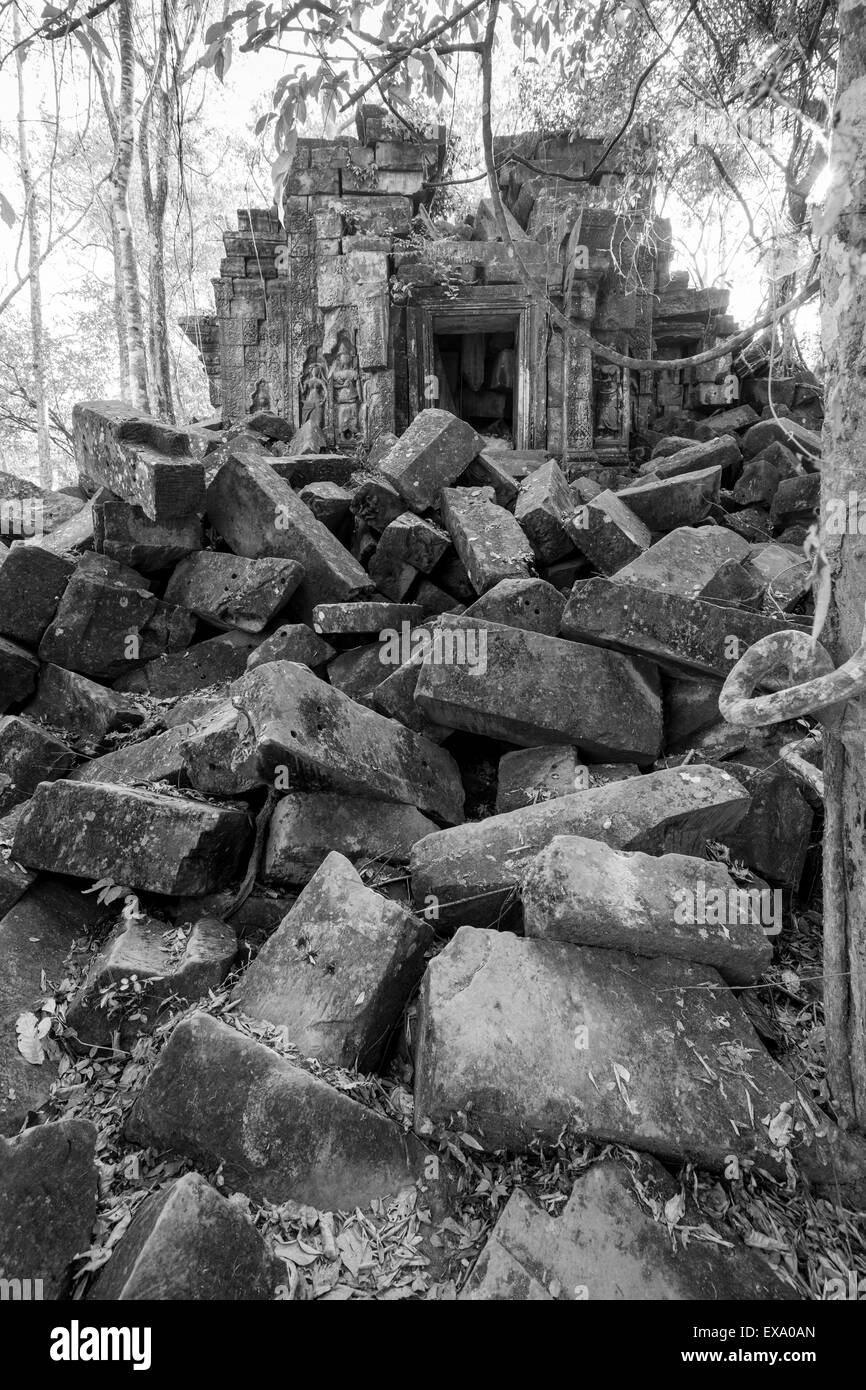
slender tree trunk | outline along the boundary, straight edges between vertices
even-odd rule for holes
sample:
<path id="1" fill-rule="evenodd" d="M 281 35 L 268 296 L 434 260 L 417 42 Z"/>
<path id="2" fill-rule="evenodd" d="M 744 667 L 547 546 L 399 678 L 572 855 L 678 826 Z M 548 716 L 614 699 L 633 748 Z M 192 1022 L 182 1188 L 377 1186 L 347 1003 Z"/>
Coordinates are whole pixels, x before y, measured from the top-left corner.
<path id="1" fill-rule="evenodd" d="M 113 314 L 118 346 L 119 375 L 121 396 L 126 400 L 130 395 L 130 377 L 126 311 L 123 296 L 123 268 L 118 231 L 112 200 L 109 204 L 109 218 L 114 269 Z"/>
<path id="2" fill-rule="evenodd" d="M 139 133 L 139 151 L 149 247 L 149 289 L 148 318 L 149 360 L 152 404 L 159 416 L 171 420 L 175 418 L 172 390 L 168 338 L 165 272 L 164 224 L 168 193 L 168 168 L 169 144 L 173 106 L 171 95 L 157 86 L 154 96 L 159 115 L 153 137 L 153 162 L 150 147 L 151 133 L 150 102 L 143 109 Z"/>
<path id="3" fill-rule="evenodd" d="M 25 50 L 15 47 L 18 94 L 18 140 L 19 158 L 24 197 L 24 215 L 27 226 L 33 385 L 35 408 L 40 485 L 48 491 L 53 488 L 53 473 L 46 387 L 47 365 L 42 313 L 41 262 L 41 241 L 39 203 L 29 155 L 24 76 Z M 13 8 L 13 35 L 16 46 L 20 43 L 20 24 L 17 6 Z"/>
<path id="4" fill-rule="evenodd" d="M 839 57 L 830 182 L 822 231 L 822 330 L 827 382 L 822 479 L 822 517 L 826 523 L 829 505 L 856 496 L 859 522 L 866 532 L 866 5 L 863 0 L 839 0 Z M 866 742 L 866 705 L 862 698 L 848 704 L 827 737 L 824 896 L 825 920 L 825 1006 L 830 1086 L 841 1112 L 862 1128 L 866 1128 Z M 825 534 L 825 545 L 835 581 L 828 638 L 839 664 L 861 645 L 866 599 L 866 542 L 855 524 L 846 535 Z"/>
<path id="5" fill-rule="evenodd" d="M 118 0 L 117 17 L 120 58 L 120 81 L 117 108 L 117 130 L 114 162 L 111 175 L 112 201 L 118 240 L 123 301 L 125 307 L 130 397 L 134 405 L 146 411 L 150 411 L 142 309 L 133 229 L 129 205 L 129 187 L 134 148 L 134 84 L 135 60 L 132 21 L 132 0 Z"/>

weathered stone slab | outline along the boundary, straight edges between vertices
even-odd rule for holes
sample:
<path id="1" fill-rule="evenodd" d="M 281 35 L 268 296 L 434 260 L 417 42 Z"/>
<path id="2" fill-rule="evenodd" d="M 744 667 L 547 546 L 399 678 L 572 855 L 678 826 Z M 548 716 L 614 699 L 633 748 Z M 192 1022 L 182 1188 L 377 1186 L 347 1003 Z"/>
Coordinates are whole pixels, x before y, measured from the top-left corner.
<path id="1" fill-rule="evenodd" d="M 497 779 L 496 814 L 501 814 L 570 794 L 581 789 L 577 783 L 579 764 L 576 747 L 569 744 L 551 744 L 508 752 L 499 759 Z"/>
<path id="2" fill-rule="evenodd" d="M 285 1265 L 271 1254 L 249 1217 L 238 1207 L 224 1198 L 198 1174 L 192 1171 L 145 1199 L 88 1293 L 88 1301 L 259 1301 L 272 1299 L 278 1282 L 285 1281 Z"/>
<path id="3" fill-rule="evenodd" d="M 445 410 L 425 409 L 415 416 L 408 428 L 379 463 L 379 471 L 396 489 L 414 511 L 422 512 L 434 504 L 443 488 L 450 487 L 484 447 L 484 441 L 469 424 Z"/>
<path id="4" fill-rule="evenodd" d="M 247 729 L 245 717 L 228 699 L 223 699 L 196 716 L 193 722 L 183 726 L 184 736 L 181 752 L 185 778 L 194 789 L 219 797 L 235 797 L 243 795 L 261 783 L 254 751 L 245 740 Z"/>
<path id="5" fill-rule="evenodd" d="M 476 599 L 465 611 L 464 617 L 480 619 L 553 636 L 558 634 L 566 599 L 554 586 L 541 579 L 525 578 L 504 579 Z"/>
<path id="6" fill-rule="evenodd" d="M 487 489 L 445 488 L 442 492 L 442 517 L 458 555 L 465 568 L 476 594 L 482 594 L 501 581 L 510 578 L 524 578 L 530 575 L 533 556 L 530 544 L 514 517 L 491 499 Z"/>
<path id="7" fill-rule="evenodd" d="M 141 508 L 118 499 L 93 502 L 93 530 L 95 550 L 147 574 L 167 568 L 202 548 L 202 519 L 194 513 L 153 521 Z"/>
<path id="8" fill-rule="evenodd" d="M 656 533 L 695 525 L 706 517 L 712 504 L 718 502 L 722 475 L 721 468 L 716 465 L 668 478 L 662 478 L 622 489 L 616 496 L 652 531 Z"/>
<path id="9" fill-rule="evenodd" d="M 70 1293 L 72 1260 L 89 1249 L 97 1210 L 96 1127 L 87 1120 L 66 1119 L 29 1128 L 10 1140 L 0 1137 L 0 1276 L 24 1286 L 18 1298 L 59 1300 Z"/>
<path id="10" fill-rule="evenodd" d="M 760 453 L 773 443 L 780 442 L 788 449 L 814 466 L 820 462 L 822 448 L 820 436 L 790 417 L 761 420 L 751 426 L 743 437 L 743 450 L 747 457 L 753 457 Z"/>
<path id="11" fill-rule="evenodd" d="M 743 404 L 714 414 L 698 423 L 695 428 L 695 439 L 701 441 L 710 440 L 726 434 L 734 434 L 748 429 L 759 421 L 759 415 L 749 404 Z"/>
<path id="12" fill-rule="evenodd" d="M 130 787 L 60 780 L 40 785 L 23 813 L 15 833 L 12 856 L 26 866 L 95 880 L 106 877 L 135 889 L 174 895 L 199 896 L 226 886 L 237 869 L 251 839 L 249 819 L 243 811 Z"/>
<path id="13" fill-rule="evenodd" d="M 144 693 L 159 699 L 173 698 L 232 681 L 244 672 L 249 658 L 259 645 L 255 635 L 235 630 L 193 645 L 183 650 L 164 655 L 125 675 L 114 683 L 115 690 Z"/>
<path id="14" fill-rule="evenodd" d="M 280 769 L 287 770 L 293 788 L 334 790 L 413 806 L 452 825 L 463 818 L 463 789 L 457 765 L 448 753 L 382 716 L 359 705 L 317 679 L 305 666 L 286 662 L 272 662 L 246 673 L 233 687 L 233 699 L 249 721 L 250 731 L 244 742 L 244 757 L 255 749 L 261 780 L 272 785 Z"/>
<path id="15" fill-rule="evenodd" d="M 73 407 L 73 430 L 75 453 L 80 475 L 108 488 L 124 501 L 140 507 L 154 521 L 202 512 L 205 500 L 204 467 L 192 457 L 188 436 L 183 432 L 141 413 L 122 401 L 84 401 Z"/>
<path id="16" fill-rule="evenodd" d="M 222 552 L 201 551 L 181 561 L 174 570 L 165 591 L 165 601 L 190 610 L 212 626 L 255 633 L 261 632 L 268 622 L 287 602 L 303 580 L 305 570 L 296 561 L 271 557 L 252 559 Z"/>
<path id="17" fill-rule="evenodd" d="M 35 647 L 53 618 L 68 580 L 74 569 L 74 563 L 67 557 L 56 555 L 40 547 L 15 546 L 10 549 L 0 548 L 0 634 Z"/>
<path id="18" fill-rule="evenodd" d="M 41 534 L 29 535 L 22 540 L 21 545 L 28 547 L 39 547 L 59 556 L 84 550 L 92 546 L 94 531 L 92 509 L 88 507 L 83 507 L 67 520 L 52 530 L 50 534 Z"/>
<path id="19" fill-rule="evenodd" d="M 802 876 L 812 834 L 813 812 L 784 763 L 760 769 L 737 762 L 725 764 L 753 798 L 749 810 L 741 823 L 726 841 L 734 861 L 743 861 L 759 875 L 773 884 L 796 890 Z"/>
<path id="20" fill-rule="evenodd" d="M 371 693 L 381 682 L 383 669 L 382 660 L 384 645 L 375 640 L 339 653 L 328 663 L 327 678 L 330 685 L 350 699 L 368 707 L 372 707 Z"/>
<path id="21" fill-rule="evenodd" d="M 36 880 L 37 875 L 18 865 L 11 858 L 11 845 L 18 819 L 23 810 L 23 803 L 4 814 L 0 820 L 0 918 L 6 914 L 20 899 Z"/>
<path id="22" fill-rule="evenodd" d="M 29 798 L 39 782 L 55 780 L 68 774 L 77 760 L 75 754 L 63 743 L 49 734 L 45 729 L 22 716 L 0 716 L 0 772 L 7 779 L 0 790 L 0 814 Z"/>
<path id="23" fill-rule="evenodd" d="M 721 864 L 679 854 L 658 856 L 618 851 L 600 841 L 577 836 L 556 836 L 534 859 L 525 876 L 522 889 L 524 930 L 527 937 L 628 951 L 635 955 L 666 956 L 715 967 L 729 984 L 751 984 L 761 976 L 772 959 L 772 948 L 747 893 L 739 897 L 739 888 Z"/>
<path id="24" fill-rule="evenodd" d="M 340 539 L 344 539 L 351 519 L 350 507 L 353 496 L 353 492 L 335 483 L 325 481 L 308 484 L 300 492 L 300 498 L 316 518 L 333 534 Z"/>
<path id="25" fill-rule="evenodd" d="M 614 848 L 655 854 L 668 853 L 703 854 L 707 840 L 722 839 L 741 822 L 749 806 L 749 794 L 725 771 L 704 765 L 688 766 L 612 783 L 427 836 L 412 847 L 411 868 L 413 901 L 420 909 L 432 900 L 438 909 L 437 923 L 451 928 L 465 922 L 487 926 L 521 914 L 518 891 L 529 860 L 556 835 L 581 835 L 601 840 Z"/>
<path id="26" fill-rule="evenodd" d="M 247 669 L 251 670 L 258 666 L 274 660 L 284 660 L 306 665 L 313 668 L 327 664 L 336 654 L 334 648 L 305 624 L 287 624 L 278 628 L 252 651 L 247 659 Z"/>
<path id="27" fill-rule="evenodd" d="M 371 706 L 388 717 L 396 720 L 405 727 L 437 743 L 442 742 L 453 731 L 446 726 L 435 723 L 425 716 L 415 702 L 415 692 L 426 649 L 421 644 L 438 626 L 436 619 L 430 619 L 423 627 L 415 629 L 408 644 L 408 659 L 395 666 L 383 664 L 382 672 L 390 672 L 369 691 Z M 380 647 L 380 662 L 383 655 L 388 656 L 387 644 Z M 396 660 L 407 651 L 401 643 L 402 650 L 397 653 Z"/>
<path id="28" fill-rule="evenodd" d="M 569 600 L 562 621 L 562 635 L 574 640 L 596 642 L 654 660 L 675 675 L 705 675 L 723 680 L 746 649 L 765 635 L 789 627 L 791 620 L 785 615 L 775 618 L 672 593 L 662 593 L 633 584 L 622 584 L 597 578 L 576 586 Z"/>
<path id="29" fill-rule="evenodd" d="M 763 584 L 767 586 L 768 597 L 783 610 L 791 610 L 808 591 L 811 585 L 811 566 L 803 557 L 803 552 L 795 547 L 775 543 L 752 545 L 747 565 L 750 571 L 755 573 Z"/>
<path id="30" fill-rule="evenodd" d="M 184 783 L 184 743 L 192 728 L 192 724 L 181 724 L 135 743 L 131 743 L 97 758 L 90 759 L 65 776 L 71 781 L 98 782 L 120 785 L 146 784 L 166 781 L 177 787 Z"/>
<path id="31" fill-rule="evenodd" d="M 76 1032 L 81 1047 L 130 1048 L 138 1034 L 148 1031 L 158 1017 L 161 1022 L 221 985 L 238 951 L 235 929 L 213 916 L 201 917 L 189 927 L 184 940 L 181 929 L 167 928 L 165 922 L 142 914 L 139 919 L 124 920 L 109 934 L 68 1006 L 67 1022 Z"/>
<path id="32" fill-rule="evenodd" d="M 345 601 L 372 591 L 373 586 L 366 573 L 352 556 L 304 504 L 288 484 L 262 458 L 248 454 L 230 457 L 218 471 L 208 489 L 207 508 L 210 521 L 236 554 L 253 558 L 273 556 L 296 560 L 303 566 L 306 578 L 299 592 L 307 603 Z"/>
<path id="33" fill-rule="evenodd" d="M 330 482 L 340 486 L 347 486 L 358 468 L 357 460 L 349 454 L 325 454 L 314 452 L 269 456 L 268 461 L 278 475 L 297 490 L 316 482 Z"/>
<path id="34" fill-rule="evenodd" d="M 607 489 L 573 511 L 569 524 L 569 531 L 578 549 L 604 574 L 613 574 L 637 559 L 652 546 L 652 536 L 650 530 L 617 494 Z"/>
<path id="35" fill-rule="evenodd" d="M 131 1141 L 188 1154 L 201 1166 L 220 1169 L 227 1187 L 261 1201 L 309 1203 L 322 1210 L 350 1209 L 412 1185 L 420 1172 L 423 1148 L 382 1115 L 368 1109 L 281 1056 L 208 1015 L 198 1013 L 178 1024 L 136 1102 L 125 1127 Z"/>
<path id="36" fill-rule="evenodd" d="M 644 474 L 650 473 L 659 478 L 668 478 L 714 466 L 722 467 L 723 486 L 732 486 L 739 473 L 742 455 L 739 440 L 732 435 L 724 435 L 702 443 L 693 443 L 687 448 L 680 449 L 666 458 L 654 458 L 641 466 L 640 472 Z"/>
<path id="37" fill-rule="evenodd" d="M 72 741 L 99 744 L 108 733 L 121 731 L 143 723 L 145 712 L 131 697 L 118 694 L 80 675 L 50 664 L 41 666 L 36 693 L 24 708 L 24 714 L 34 720 L 38 719 L 61 731 Z"/>
<path id="38" fill-rule="evenodd" d="M 731 560 L 741 560 L 749 556 L 749 545 L 744 539 L 723 527 L 705 526 L 696 528 L 680 527 L 658 540 L 641 556 L 617 571 L 616 583 L 632 583 L 658 592 L 679 594 L 689 598 L 696 597 L 715 576 L 722 565 Z"/>
<path id="39" fill-rule="evenodd" d="M 799 522 L 810 523 L 820 504 L 820 473 L 798 475 L 781 480 L 775 493 L 769 519 L 770 526 L 777 528 Z"/>
<path id="40" fill-rule="evenodd" d="M 431 522 L 411 512 L 404 512 L 385 528 L 369 567 L 369 574 L 379 590 L 393 601 L 399 602 L 404 599 L 419 572 L 430 574 L 451 544 L 449 537 Z"/>
<path id="41" fill-rule="evenodd" d="M 375 532 L 383 532 L 394 521 L 405 512 L 405 498 L 384 478 L 373 478 L 365 477 L 355 492 L 351 506 L 352 513 Z"/>
<path id="42" fill-rule="evenodd" d="M 786 1152 L 774 1139 L 780 1116 L 787 1116 L 797 1087 L 764 1049 L 736 997 L 710 968 L 661 957 L 640 960 L 626 953 L 521 939 L 511 933 L 462 928 L 441 954 L 430 962 L 421 986 L 415 1080 L 416 1128 L 426 1119 L 448 1124 L 460 1113 L 485 1149 L 525 1150 L 537 1136 L 553 1142 L 567 1126 L 576 1138 L 623 1144 L 678 1164 L 685 1158 L 710 1171 L 724 1171 L 732 1156 L 784 1178 Z M 806 1176 L 832 1185 L 834 1161 L 843 1162 L 852 1145 L 807 1103 L 791 1124 L 791 1145 Z M 816 1141 L 818 1125 L 827 1136 Z"/>
<path id="43" fill-rule="evenodd" d="M 66 961 L 77 940 L 86 941 L 86 935 L 97 927 L 102 913 L 93 899 L 48 876 L 31 887 L 0 920 L 0 958 L 4 964 L 0 976 L 0 1133 L 12 1134 L 20 1127 L 28 1112 L 40 1109 L 48 1101 L 52 1085 L 57 1078 L 56 1053 L 50 1055 L 50 1043 L 41 1062 L 27 1062 L 18 1047 L 17 1022 L 21 1015 L 38 1009 L 47 992 L 43 981 L 60 982 L 66 974 Z"/>
<path id="44" fill-rule="evenodd" d="M 313 611 L 313 625 L 315 633 L 328 636 L 376 635 L 386 629 L 400 630 L 402 623 L 414 624 L 423 621 L 423 611 L 416 605 L 377 601 L 360 601 L 347 603 L 317 604 Z"/>
<path id="45" fill-rule="evenodd" d="M 0 712 L 4 711 L 12 704 L 16 704 L 26 699 L 33 692 L 39 670 L 39 663 L 29 651 L 4 637 L 0 637 Z"/>
<path id="46" fill-rule="evenodd" d="M 519 1189 L 512 1193 L 459 1298 L 464 1301 L 585 1300 L 593 1301 L 796 1300 L 796 1290 L 781 1281 L 754 1250 L 733 1242 L 730 1230 L 716 1240 L 689 1239 L 687 1232 L 702 1225 L 715 1229 L 687 1195 L 682 1216 L 673 1227 L 665 1218 L 665 1207 L 679 1196 L 680 1188 L 664 1167 L 653 1158 L 611 1159 L 596 1164 L 578 1179 L 560 1216 L 554 1219 Z"/>
<path id="47" fill-rule="evenodd" d="M 570 743 L 600 758 L 648 763 L 659 755 L 662 727 L 661 702 L 656 674 L 651 666 L 617 659 L 602 648 L 581 645 L 500 624 L 486 623 L 464 616 L 443 615 L 437 636 L 442 648 L 433 647 L 424 660 L 415 691 L 415 702 L 427 717 L 448 726 L 529 747 L 546 743 Z"/>
<path id="48" fill-rule="evenodd" d="M 408 865 L 412 847 L 419 839 L 437 829 L 436 825 L 413 807 L 385 802 L 368 797 L 347 797 L 332 793 L 288 793 L 279 801 L 271 818 L 267 836 L 262 874 L 264 881 L 291 886 L 306 885 L 332 851 L 336 851 L 354 865 L 361 867 L 372 863 Z"/>
<path id="49" fill-rule="evenodd" d="M 574 508 L 566 479 L 555 460 L 550 459 L 522 481 L 514 510 L 514 516 L 531 545 L 536 559 L 542 564 L 550 563 L 571 552 L 575 544 L 575 539 L 567 525 L 567 519 L 572 515 Z"/>
<path id="50" fill-rule="evenodd" d="M 781 478 L 779 470 L 765 457 L 761 456 L 747 462 L 733 490 L 733 497 L 739 506 L 744 508 L 754 505 L 771 506 Z"/>
<path id="51" fill-rule="evenodd" d="M 285 1029 L 288 1041 L 304 1056 L 313 1056 L 326 1064 L 372 1070 L 379 1064 L 390 1036 L 424 969 L 424 955 L 433 938 L 432 928 L 401 905 L 366 887 L 346 857 L 334 851 L 325 858 L 289 913 L 249 967 L 235 993 L 243 1013 Z"/>
<path id="52" fill-rule="evenodd" d="M 40 659 L 90 677 L 111 680 L 129 671 L 130 667 L 183 648 L 192 640 L 196 621 L 187 610 L 162 602 L 145 588 L 133 587 L 123 579 L 79 569 L 70 578 L 53 619 L 40 642 L 39 651 Z M 114 561 L 105 559 L 104 563 L 110 567 Z"/>

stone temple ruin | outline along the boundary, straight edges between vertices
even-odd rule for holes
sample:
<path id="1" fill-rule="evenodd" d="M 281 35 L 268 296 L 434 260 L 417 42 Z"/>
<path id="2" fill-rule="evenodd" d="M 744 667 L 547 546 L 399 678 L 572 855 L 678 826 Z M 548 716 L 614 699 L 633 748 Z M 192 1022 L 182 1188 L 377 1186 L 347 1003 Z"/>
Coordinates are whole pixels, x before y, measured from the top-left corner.
<path id="1" fill-rule="evenodd" d="M 284 227 L 272 212 L 240 211 L 238 231 L 224 233 L 225 253 L 214 287 L 216 314 L 183 321 L 207 368 L 212 404 L 229 420 L 268 408 L 298 428 L 309 421 L 321 432 L 323 447 L 341 449 L 403 431 L 425 406 L 450 410 L 486 436 L 522 449 L 546 449 L 560 458 L 625 460 L 635 435 L 691 406 L 733 402 L 730 357 L 684 373 L 675 368 L 658 378 L 595 360 L 551 320 L 552 305 L 601 342 L 631 356 L 681 358 L 713 345 L 733 331 L 725 289 L 690 289 L 683 275 L 670 276 L 670 224 L 650 217 L 646 208 L 653 158 L 650 146 L 632 137 L 613 156 L 614 170 L 590 184 L 567 180 L 591 172 L 605 150 L 603 141 L 501 137 L 496 144 L 502 194 L 530 287 L 497 232 L 489 199 L 481 199 L 470 223 L 434 225 L 426 214 L 445 153 L 435 142 L 421 148 L 386 125 L 378 108 L 366 108 L 357 139 L 300 140 L 284 201 Z"/>
<path id="2" fill-rule="evenodd" d="M 808 890 L 823 791 L 820 735 L 805 720 L 752 729 L 721 718 L 722 692 L 743 653 L 765 638 L 810 631 L 810 571 L 802 547 L 820 492 L 820 388 L 804 376 L 769 382 L 767 339 L 705 377 L 678 369 L 644 380 L 596 367 L 557 336 L 546 297 L 527 296 L 481 202 L 471 226 L 414 237 L 411 220 L 426 172 L 413 146 L 385 137 L 371 114 L 362 142 L 302 146 L 288 193 L 288 234 L 257 213 L 228 241 L 215 318 L 187 326 L 203 347 L 218 416 L 178 429 L 117 401 L 79 402 L 73 416 L 78 483 L 51 494 L 0 473 L 0 1277 L 39 1281 L 44 1297 L 99 1299 L 431 1298 L 478 1300 L 801 1298 L 804 1287 L 785 1262 L 751 1246 L 679 1176 L 687 1162 L 715 1184 L 794 1182 L 862 1206 L 866 1154 L 762 1020 L 760 983 Z M 563 192 L 561 169 L 591 165 L 597 147 L 549 142 L 503 168 L 503 187 L 527 260 L 602 342 L 677 357 L 726 333 L 725 294 L 666 278 L 663 228 L 650 243 L 617 241 L 612 184 Z M 520 1186 L 467 1235 L 457 1165 L 520 1163 L 528 1185 L 540 1145 L 549 1154 L 574 1143 L 581 1169 L 553 1215 Z M 367 1235 L 400 1229 L 395 1261 Z M 567 271 L 576 244 L 588 246 L 588 267 Z"/>

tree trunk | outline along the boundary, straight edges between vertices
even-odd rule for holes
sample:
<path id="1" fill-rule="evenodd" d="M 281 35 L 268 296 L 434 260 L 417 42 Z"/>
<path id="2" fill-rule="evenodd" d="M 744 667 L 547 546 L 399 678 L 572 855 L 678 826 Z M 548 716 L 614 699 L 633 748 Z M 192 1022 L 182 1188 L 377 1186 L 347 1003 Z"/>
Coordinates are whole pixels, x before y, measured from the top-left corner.
<path id="1" fill-rule="evenodd" d="M 114 268 L 113 314 L 117 338 L 120 388 L 121 397 L 127 400 L 130 396 L 130 378 L 126 312 L 123 295 L 123 266 L 118 232 L 114 210 L 113 201 L 110 201 L 108 211 L 110 227 Z"/>
<path id="2" fill-rule="evenodd" d="M 112 203 L 119 247 L 122 291 L 125 310 L 130 393 L 132 404 L 145 411 L 150 412 L 142 310 L 134 236 L 129 205 L 129 187 L 134 147 L 134 46 L 132 22 L 132 0 L 118 0 L 117 16 L 120 59 L 120 82 L 117 109 L 117 130 L 114 162 L 111 175 Z"/>
<path id="3" fill-rule="evenodd" d="M 29 156 L 24 75 L 25 50 L 20 47 L 20 24 L 17 6 L 13 8 L 13 34 L 15 45 L 18 94 L 18 149 L 24 197 L 24 216 L 28 233 L 28 255 L 33 383 L 40 485 L 47 490 L 53 489 L 53 473 L 46 387 L 46 351 L 42 315 L 41 260 L 41 244 L 39 204 Z"/>
<path id="4" fill-rule="evenodd" d="M 168 165 L 171 125 L 174 107 L 170 77 L 168 90 L 162 90 L 161 79 L 164 64 L 167 29 L 163 20 L 160 49 L 150 91 L 142 109 L 139 133 L 139 148 L 144 206 L 148 232 L 149 251 L 148 354 L 153 408 L 161 418 L 175 420 L 168 341 L 165 272 L 164 224 L 168 193 Z M 157 105 L 158 116 L 153 138 L 153 160 L 150 146 L 152 126 L 150 120 L 152 101 Z"/>
<path id="5" fill-rule="evenodd" d="M 866 541 L 857 533 L 861 524 L 866 534 L 866 6 L 862 0 L 839 0 L 840 41 L 830 183 L 822 227 L 822 331 L 827 383 L 822 476 L 822 520 L 826 523 L 830 503 L 847 505 L 851 492 L 859 500 L 848 535 L 825 534 L 825 544 L 833 575 L 833 596 L 827 637 L 838 665 L 861 645 L 866 597 Z M 860 699 L 850 702 L 826 738 L 825 769 L 826 797 L 824 881 L 825 938 L 824 947 L 825 1007 L 830 1087 L 842 1115 L 866 1129 L 866 743 L 866 704 Z"/>

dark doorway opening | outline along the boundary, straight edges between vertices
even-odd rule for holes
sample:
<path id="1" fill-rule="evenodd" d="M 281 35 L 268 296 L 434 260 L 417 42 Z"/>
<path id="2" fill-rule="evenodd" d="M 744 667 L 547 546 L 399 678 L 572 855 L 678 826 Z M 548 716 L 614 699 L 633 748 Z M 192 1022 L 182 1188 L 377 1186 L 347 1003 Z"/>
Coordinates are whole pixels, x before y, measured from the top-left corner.
<path id="1" fill-rule="evenodd" d="M 474 318 L 470 326 L 447 321 L 447 332 L 434 328 L 435 371 L 439 381 L 439 408 L 446 409 L 468 422 L 481 434 L 513 444 L 517 438 L 518 322 L 511 316 L 497 315 Z"/>

